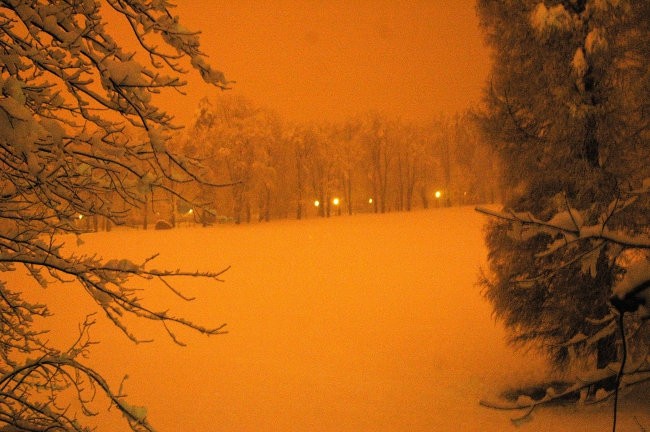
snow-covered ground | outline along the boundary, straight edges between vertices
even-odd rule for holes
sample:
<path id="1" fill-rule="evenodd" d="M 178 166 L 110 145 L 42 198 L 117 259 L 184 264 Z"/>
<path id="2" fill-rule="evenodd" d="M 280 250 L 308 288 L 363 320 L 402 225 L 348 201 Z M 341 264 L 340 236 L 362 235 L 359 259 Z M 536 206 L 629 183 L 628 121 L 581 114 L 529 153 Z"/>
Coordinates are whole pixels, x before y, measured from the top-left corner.
<path id="1" fill-rule="evenodd" d="M 530 420 L 516 428 L 509 419 L 521 413 L 497 411 L 479 407 L 479 399 L 492 397 L 507 386 L 542 380 L 546 373 L 543 360 L 531 353 L 516 351 L 504 343 L 504 330 L 495 321 L 476 284 L 479 268 L 485 264 L 486 250 L 481 236 L 485 218 L 466 207 L 413 212 L 277 222 L 244 226 L 223 225 L 210 228 L 185 228 L 169 231 L 120 231 L 86 235 L 84 249 L 98 251 L 105 257 L 124 256 L 138 261 L 160 251 L 152 267 L 216 270 L 231 265 L 221 284 L 185 280 L 185 292 L 198 298 L 187 305 L 159 286 L 151 286 L 143 294 L 153 304 L 168 304 L 173 311 L 210 326 L 228 322 L 229 334 L 208 338 L 182 330 L 178 333 L 188 347 L 176 347 L 157 325 L 133 323 L 133 330 L 143 338 L 155 338 L 155 343 L 134 345 L 101 317 L 92 335 L 102 343 L 94 347 L 89 361 L 107 374 L 116 387 L 124 374 L 130 375 L 124 386 L 132 404 L 147 406 L 151 422 L 161 431 L 341 431 L 406 432 L 429 431 L 611 431 L 611 405 L 537 409 Z M 51 338 L 71 338 L 79 320 L 95 307 L 73 286 L 49 288 L 37 295 L 50 303 L 60 319 Z M 640 424 L 650 428 L 650 415 L 638 396 L 624 398 L 618 431 L 642 431 Z M 103 423 L 99 430 L 115 430 Z M 23 279 L 19 272 L 11 278 Z"/>

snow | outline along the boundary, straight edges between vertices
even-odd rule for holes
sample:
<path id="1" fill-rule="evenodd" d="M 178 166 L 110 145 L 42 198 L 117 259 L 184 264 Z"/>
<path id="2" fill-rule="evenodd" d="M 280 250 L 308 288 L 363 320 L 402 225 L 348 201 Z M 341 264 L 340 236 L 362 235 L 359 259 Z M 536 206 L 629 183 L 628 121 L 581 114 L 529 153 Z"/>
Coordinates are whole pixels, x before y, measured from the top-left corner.
<path id="1" fill-rule="evenodd" d="M 593 28 L 588 34 L 585 40 L 585 47 L 587 54 L 593 54 L 599 50 L 603 50 L 607 48 L 607 42 L 606 38 L 602 29 L 598 28 Z"/>
<path id="2" fill-rule="evenodd" d="M 186 280 L 184 294 L 198 299 L 187 304 L 154 281 L 141 295 L 151 307 L 169 305 L 171 313 L 182 314 L 209 327 L 227 322 L 229 334 L 208 338 L 178 329 L 177 335 L 188 347 L 175 346 L 159 326 L 131 322 L 131 330 L 144 339 L 155 337 L 155 343 L 134 345 L 103 319 L 91 330 L 91 336 L 103 342 L 93 347 L 89 361 L 117 388 L 127 373 L 124 389 L 132 406 L 146 406 L 148 418 L 159 431 L 371 431 L 375 432 L 462 431 L 587 431 L 611 429 L 611 402 L 595 406 L 536 408 L 530 421 L 513 424 L 510 420 L 526 411 L 498 411 L 479 406 L 479 399 L 493 399 L 501 390 L 537 382 L 548 375 L 544 361 L 533 352 L 515 351 L 504 343 L 504 329 L 491 317 L 491 310 L 476 285 L 479 266 L 485 265 L 486 253 L 482 228 L 487 218 L 466 207 L 413 212 L 276 222 L 243 226 L 187 227 L 162 232 L 121 230 L 83 236 L 82 251 L 97 251 L 106 257 L 140 262 L 156 252 L 162 253 L 151 266 L 195 270 L 218 270 L 232 264 L 223 284 Z M 50 336 L 54 340 L 75 337 L 76 324 L 97 307 L 88 296 L 70 286 L 63 288 L 34 289 L 39 301 L 48 301 L 58 320 Z M 623 397 L 618 430 L 639 430 L 637 424 L 650 425 L 646 404 Z M 101 420 L 99 430 L 116 430 L 120 417 Z M 14 283 L 24 281 L 18 271 L 8 275 Z M 76 248 L 73 237 L 67 247 Z"/>
<path id="3" fill-rule="evenodd" d="M 619 6 L 620 0 L 593 0 L 592 3 L 592 7 L 597 10 L 604 11 L 608 10 L 611 6 L 615 8 Z"/>
<path id="4" fill-rule="evenodd" d="M 150 192 L 151 187 L 157 180 L 154 174 L 148 171 L 138 179 L 137 183 L 136 188 L 139 193 L 144 194 Z"/>
<path id="5" fill-rule="evenodd" d="M 583 225 L 584 221 L 582 215 L 579 210 L 571 208 L 567 211 L 560 212 L 554 215 L 548 222 L 548 224 L 568 231 L 577 230 Z"/>
<path id="6" fill-rule="evenodd" d="M 636 260 L 626 267 L 626 271 L 621 280 L 616 283 L 613 289 L 613 293 L 621 298 L 630 293 L 644 283 L 650 281 L 650 261 L 648 261 L 647 257 L 644 256 Z"/>
<path id="7" fill-rule="evenodd" d="M 539 32 L 544 32 L 553 29 L 557 29 L 564 30 L 570 28 L 571 24 L 571 18 L 564 6 L 560 4 L 547 8 L 544 2 L 540 2 L 531 13 L 530 20 L 532 27 Z"/>
<path id="8" fill-rule="evenodd" d="M 143 79 L 143 67 L 134 60 L 124 61 L 115 60 L 108 58 L 104 60 L 103 65 L 106 69 L 109 78 L 119 85 L 129 85 L 131 86 L 146 85 L 146 83 Z"/>
<path id="9" fill-rule="evenodd" d="M 168 135 L 164 129 L 159 127 L 152 127 L 147 131 L 148 135 L 151 145 L 153 149 L 156 153 L 161 153 L 166 151 L 166 143 L 168 139 Z"/>
<path id="10" fill-rule="evenodd" d="M 531 23 L 533 27 L 539 31 L 543 30 L 546 26 L 547 17 L 549 12 L 547 6 L 541 1 L 535 8 L 531 16 Z"/>
<path id="11" fill-rule="evenodd" d="M 573 69 L 577 77 L 584 77 L 588 69 L 588 65 L 584 55 L 582 48 L 578 48 L 575 52 L 571 64 Z"/>
<path id="12" fill-rule="evenodd" d="M 647 288 L 650 286 L 650 261 L 645 253 L 635 250 L 631 250 L 625 257 L 628 262 L 623 264 L 625 267 L 625 272 L 621 278 L 614 285 L 612 290 L 614 295 L 621 299 L 628 298 L 633 299 L 640 303 L 640 315 L 646 318 L 650 317 L 650 289 Z"/>

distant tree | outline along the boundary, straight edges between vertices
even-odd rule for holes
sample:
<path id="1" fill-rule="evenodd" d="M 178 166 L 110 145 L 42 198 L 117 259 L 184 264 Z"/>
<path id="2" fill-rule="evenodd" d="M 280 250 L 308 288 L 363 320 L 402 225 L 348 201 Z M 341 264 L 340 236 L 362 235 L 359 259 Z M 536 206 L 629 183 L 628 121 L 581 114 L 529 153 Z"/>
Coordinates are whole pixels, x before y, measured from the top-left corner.
<path id="1" fill-rule="evenodd" d="M 308 199 L 306 190 L 307 186 L 307 161 L 309 157 L 309 148 L 306 142 L 305 129 L 299 125 L 293 124 L 285 128 L 283 140 L 287 145 L 287 151 L 291 156 L 291 160 L 293 163 L 289 165 L 290 169 L 287 171 L 292 173 L 289 189 L 295 207 L 295 217 L 299 220 L 306 216 L 306 207 L 308 203 Z"/>
<path id="2" fill-rule="evenodd" d="M 499 163 L 498 155 L 494 150 L 483 138 L 477 126 L 475 113 L 470 111 L 455 115 L 452 128 L 455 145 L 453 156 L 455 171 L 452 183 L 452 194 L 455 198 L 455 204 L 462 205 L 495 202 L 497 193 L 499 173 L 498 169 Z"/>
<path id="3" fill-rule="evenodd" d="M 435 189 L 439 183 L 438 178 L 441 170 L 440 163 L 436 150 L 436 134 L 432 125 L 423 128 L 423 139 L 422 143 L 424 147 L 422 159 L 418 162 L 422 164 L 422 177 L 417 187 L 422 207 L 425 209 L 429 208 L 433 199 L 435 199 Z"/>
<path id="4" fill-rule="evenodd" d="M 359 139 L 359 131 L 360 125 L 358 121 L 350 119 L 340 124 L 334 126 L 333 137 L 334 138 L 333 155 L 336 161 L 336 170 L 339 179 L 337 183 L 341 190 L 343 202 L 342 204 L 347 210 L 348 215 L 352 215 L 359 190 L 359 168 L 362 157 L 362 151 Z"/>
<path id="5" fill-rule="evenodd" d="M 312 124 L 307 127 L 303 138 L 307 151 L 308 158 L 307 161 L 307 170 L 311 186 L 312 194 L 316 197 L 320 204 L 318 208 L 318 215 L 322 217 L 329 217 L 331 214 L 331 205 L 332 195 L 337 184 L 336 167 L 336 158 L 338 154 L 335 150 L 336 147 L 334 131 L 330 125 L 320 125 Z"/>
<path id="6" fill-rule="evenodd" d="M 433 201 L 437 207 L 442 203 L 451 205 L 450 196 L 450 190 L 452 182 L 452 172 L 455 163 L 452 149 L 455 145 L 455 137 L 453 133 L 452 122 L 448 116 L 438 115 L 427 124 L 421 132 L 423 149 L 421 158 L 416 162 L 422 165 L 422 173 L 418 188 L 423 208 L 429 208 Z M 440 191 L 440 195 L 435 194 Z"/>
<path id="7" fill-rule="evenodd" d="M 232 189 L 233 215 L 236 225 L 244 221 L 250 223 L 251 219 L 251 213 L 254 173 L 255 151 L 253 137 L 251 133 L 254 126 L 255 109 L 250 101 L 243 98 L 227 98 L 227 100 L 221 100 L 219 105 L 217 118 L 219 122 L 218 128 L 221 133 L 213 136 L 218 146 L 217 155 L 225 163 L 230 181 L 238 183 Z M 211 132 L 215 132 L 214 128 Z"/>
<path id="8" fill-rule="evenodd" d="M 254 164 L 255 178 L 254 187 L 257 193 L 258 220 L 268 222 L 271 218 L 271 214 L 277 212 L 282 197 L 277 196 L 279 183 L 278 168 L 282 165 L 283 157 L 282 139 L 283 135 L 281 122 L 277 114 L 271 111 L 262 109 L 257 116 L 257 127 L 255 135 L 255 160 Z"/>
<path id="9" fill-rule="evenodd" d="M 649 66 L 650 4 L 646 2 L 595 0 L 561 1 L 529 1 L 479 0 L 477 4 L 483 30 L 495 55 L 481 128 L 500 155 L 506 189 L 505 208 L 487 230 L 490 270 L 484 281 L 486 297 L 493 303 L 496 315 L 505 322 L 513 342 L 532 344 L 548 353 L 557 367 L 589 365 L 611 381 L 613 373 L 606 373 L 608 364 L 621 360 L 616 322 L 621 313 L 609 301 L 633 261 L 647 262 L 642 241 L 618 241 L 603 234 L 612 231 L 627 239 L 645 235 L 650 225 L 647 180 L 650 176 Z M 626 322 L 633 346 L 644 362 L 650 339 L 647 324 L 631 313 Z"/>
<path id="10" fill-rule="evenodd" d="M 270 194 L 267 208 L 272 218 L 286 219 L 296 212 L 297 192 L 294 188 L 296 173 L 296 165 L 294 157 L 294 150 L 292 140 L 292 126 L 274 112 L 267 111 L 266 115 L 268 119 L 267 126 L 268 139 L 262 147 L 266 154 L 264 170 L 264 187 L 268 186 Z"/>
<path id="11" fill-rule="evenodd" d="M 217 183 L 227 183 L 231 181 L 227 168 L 219 152 L 219 135 L 214 129 L 218 123 L 215 105 L 205 96 L 199 102 L 191 122 L 187 127 L 173 137 L 176 145 L 181 148 L 186 158 L 193 160 L 199 167 L 195 172 L 200 173 L 201 177 Z M 186 185 L 182 185 L 185 195 L 202 204 L 198 213 L 194 213 L 195 220 L 205 225 L 214 220 L 223 212 L 230 214 L 231 204 L 229 198 L 232 194 L 232 189 L 227 190 L 211 188 L 202 183 L 194 183 Z"/>
<path id="12" fill-rule="evenodd" d="M 375 213 L 385 213 L 388 209 L 387 203 L 388 197 L 389 178 L 393 163 L 394 152 L 388 140 L 388 135 L 389 123 L 387 119 L 378 113 L 370 113 L 362 118 L 362 124 L 360 134 L 360 138 L 365 151 L 365 159 L 368 163 L 368 178 L 372 191 L 373 205 Z"/>
<path id="13" fill-rule="evenodd" d="M 205 98 L 201 100 L 191 126 L 187 131 L 184 138 L 185 146 L 207 171 L 206 175 L 214 182 L 224 182 L 232 184 L 230 201 L 232 205 L 231 213 L 237 223 L 250 222 L 253 209 L 257 208 L 259 220 L 269 220 L 278 200 L 275 194 L 277 190 L 277 168 L 283 159 L 279 151 L 283 143 L 283 131 L 280 119 L 273 111 L 257 107 L 250 99 L 241 96 L 225 94 L 211 100 Z M 217 197 L 213 195 L 215 190 L 208 188 L 200 195 L 216 207 Z"/>
<path id="14" fill-rule="evenodd" d="M 150 260 L 138 264 L 125 260 L 104 261 L 94 256 L 77 256 L 63 249 L 59 234 L 81 234 L 80 218 L 104 218 L 114 224 L 124 223 L 133 208 L 142 207 L 155 191 L 177 193 L 172 185 L 198 181 L 191 160 L 173 152 L 167 144 L 172 117 L 154 106 L 151 96 L 166 88 L 179 89 L 185 84 L 179 76 L 187 62 L 208 82 L 222 88 L 229 86 L 222 73 L 209 67 L 200 51 L 197 33 L 184 29 L 166 1 L 6 1 L 0 1 L 0 269 L 3 273 L 23 268 L 42 285 L 74 281 L 127 337 L 137 341 L 124 320 L 131 316 L 160 323 L 175 341 L 174 326 L 188 327 L 205 334 L 221 334 L 223 326 L 208 328 L 147 306 L 133 280 L 159 279 L 179 295 L 171 280 L 183 276 L 199 276 L 219 280 L 219 272 L 201 273 L 152 269 Z M 95 394 L 104 394 L 125 417 L 132 431 L 153 430 L 143 408 L 133 406 L 95 370 L 82 363 L 91 342 L 87 334 L 93 319 L 82 323 L 78 340 L 71 347 L 56 347 L 32 327 L 35 317 L 49 317 L 47 306 L 31 303 L 20 286 L 11 288 L 5 280 L 0 281 L 0 425 L 20 431 L 87 431 L 80 416 L 93 414 Z M 138 52 L 130 52 L 121 47 L 105 22 L 108 16 L 123 22 Z M 137 140 L 126 132 L 124 122 L 145 130 L 146 140 Z M 72 396 L 77 405 L 69 405 Z M 122 32 L 120 41 L 129 36 Z"/>
<path id="15" fill-rule="evenodd" d="M 439 124 L 441 129 L 436 141 L 436 148 L 442 176 L 442 195 L 440 199 L 446 207 L 451 206 L 452 180 L 452 172 L 455 168 L 454 161 L 454 149 L 457 137 L 455 133 L 455 129 L 453 124 L 449 119 L 443 118 Z"/>

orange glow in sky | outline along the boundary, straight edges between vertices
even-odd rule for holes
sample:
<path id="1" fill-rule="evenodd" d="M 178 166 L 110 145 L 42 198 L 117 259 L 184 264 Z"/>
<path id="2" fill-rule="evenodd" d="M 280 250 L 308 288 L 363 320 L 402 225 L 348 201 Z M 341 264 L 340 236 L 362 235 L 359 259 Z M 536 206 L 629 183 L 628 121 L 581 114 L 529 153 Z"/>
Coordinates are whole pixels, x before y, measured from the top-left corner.
<path id="1" fill-rule="evenodd" d="M 394 0 L 319 1 L 311 0 L 272 0 L 264 2 L 252 0 L 215 1 L 211 0 L 178 0 L 176 11 L 187 28 L 201 30 L 203 49 L 212 64 L 236 82 L 232 91 L 244 95 L 260 106 L 271 108 L 287 119 L 300 121 L 319 120 L 339 121 L 358 113 L 375 110 L 408 120 L 426 120 L 442 112 L 452 113 L 463 109 L 480 100 L 482 87 L 489 69 L 489 57 L 480 33 L 473 0 L 448 1 L 416 0 L 406 2 Z M 201 83 L 196 72 L 186 76 L 191 85 L 186 89 L 188 97 L 180 99 L 175 94 L 172 101 L 163 104 L 182 124 L 190 119 L 199 99 L 219 91 Z"/>

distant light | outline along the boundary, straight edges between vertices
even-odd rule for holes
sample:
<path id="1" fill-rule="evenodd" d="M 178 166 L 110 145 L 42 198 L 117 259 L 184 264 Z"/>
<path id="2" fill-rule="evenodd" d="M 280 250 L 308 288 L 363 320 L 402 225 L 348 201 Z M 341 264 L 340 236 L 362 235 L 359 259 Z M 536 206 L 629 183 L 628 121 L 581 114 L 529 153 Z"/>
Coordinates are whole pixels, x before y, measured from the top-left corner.
<path id="1" fill-rule="evenodd" d="M 373 203 L 373 199 L 371 198 L 369 198 L 368 201 L 369 204 L 372 204 Z"/>
<path id="2" fill-rule="evenodd" d="M 316 200 L 314 202 L 314 206 L 317 207 L 321 206 L 320 205 L 320 201 Z"/>
<path id="3" fill-rule="evenodd" d="M 340 203 L 340 199 L 338 198 L 334 198 L 332 202 L 335 206 L 338 206 Z"/>
<path id="4" fill-rule="evenodd" d="M 438 200 L 440 198 L 442 194 L 441 191 L 437 191 L 435 192 L 435 196 Z"/>
<path id="5" fill-rule="evenodd" d="M 193 210 L 191 207 L 188 212 L 188 214 L 193 214 Z"/>
<path id="6" fill-rule="evenodd" d="M 79 220 L 83 219 L 84 216 L 81 214 L 79 214 L 78 217 Z"/>

